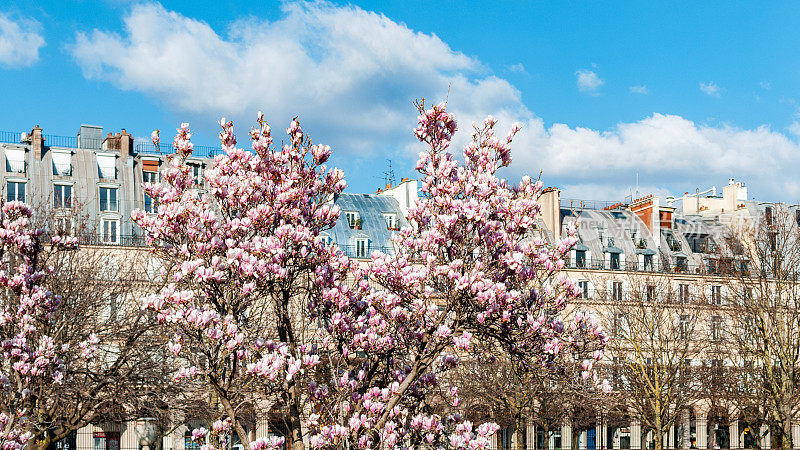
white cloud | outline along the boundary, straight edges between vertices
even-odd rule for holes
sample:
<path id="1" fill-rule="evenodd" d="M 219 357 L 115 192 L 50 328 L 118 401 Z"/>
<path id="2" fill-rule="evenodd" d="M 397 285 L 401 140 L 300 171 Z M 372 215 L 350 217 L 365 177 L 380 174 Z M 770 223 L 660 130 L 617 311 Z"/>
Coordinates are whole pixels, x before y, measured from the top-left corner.
<path id="1" fill-rule="evenodd" d="M 770 90 L 771 88 L 771 83 L 767 81 L 761 81 L 759 84 L 762 89 L 766 90 Z"/>
<path id="2" fill-rule="evenodd" d="M 41 24 L 36 20 L 24 18 L 14 18 L 8 13 L 0 12 L 0 65 L 11 68 L 18 68 L 31 66 L 39 60 L 39 49 L 45 45 L 45 40 L 41 33 Z"/>
<path id="3" fill-rule="evenodd" d="M 510 66 L 508 68 L 510 71 L 520 73 L 526 73 L 525 68 L 523 64 L 522 63 L 518 63 Z"/>
<path id="4" fill-rule="evenodd" d="M 576 82 L 580 91 L 589 93 L 596 95 L 598 89 L 605 83 L 594 71 L 584 69 L 576 71 L 577 78 Z"/>
<path id="5" fill-rule="evenodd" d="M 700 90 L 710 96 L 716 97 L 720 97 L 720 88 L 717 84 L 713 82 L 703 83 L 704 82 L 699 83 Z"/>
<path id="6" fill-rule="evenodd" d="M 350 6 L 337 7 L 327 3 L 283 3 L 283 17 L 273 22 L 252 18 L 235 23 L 227 35 L 219 34 L 204 22 L 167 10 L 159 4 L 135 5 L 124 18 L 124 29 L 121 34 L 98 30 L 78 34 L 70 50 L 86 77 L 108 81 L 121 89 L 141 91 L 160 99 L 178 111 L 209 122 L 209 115 L 224 115 L 251 123 L 257 110 L 262 109 L 269 120 L 280 129 L 295 115 L 301 114 L 307 129 L 316 135 L 331 139 L 346 151 L 369 152 L 381 142 L 408 136 L 416 116 L 411 103 L 417 96 L 440 102 L 449 94 L 450 102 L 485 111 L 519 99 L 519 92 L 506 81 L 492 76 L 480 76 L 486 70 L 478 61 L 452 49 L 436 36 L 416 32 L 381 15 Z"/>
<path id="7" fill-rule="evenodd" d="M 631 93 L 645 95 L 649 94 L 649 90 L 647 86 L 645 85 L 637 85 L 629 87 L 629 91 Z"/>
<path id="8" fill-rule="evenodd" d="M 560 124 L 547 124 L 523 103 L 520 91 L 504 79 L 488 74 L 482 62 L 454 50 L 434 35 L 418 33 L 383 16 L 354 7 L 339 7 L 324 3 L 284 3 L 282 17 L 273 23 L 253 18 L 235 23 L 228 34 L 221 34 L 203 22 L 169 11 L 157 4 L 135 5 L 124 18 L 124 28 L 119 34 L 98 30 L 78 35 L 70 50 L 87 77 L 105 80 L 122 89 L 135 90 L 157 97 L 183 116 L 192 116 L 210 125 L 218 115 L 247 120 L 238 127 L 240 135 L 260 108 L 278 131 L 297 113 L 317 141 L 331 144 L 338 155 L 347 154 L 373 162 L 376 154 L 398 153 L 405 161 L 414 160 L 421 147 L 410 138 L 416 115 L 411 106 L 413 98 L 424 97 L 437 102 L 449 94 L 448 103 L 460 121 L 453 152 L 469 138 L 469 123 L 491 113 L 506 127 L 518 120 L 524 127 L 513 145 L 515 162 L 507 174 L 512 178 L 524 173 L 536 175 L 543 169 L 545 184 L 564 186 L 564 195 L 617 199 L 634 185 L 637 172 L 643 192 L 682 192 L 701 186 L 724 183 L 731 176 L 749 183 L 751 193 L 765 199 L 796 200 L 800 195 L 800 187 L 792 181 L 800 170 L 800 147 L 794 138 L 765 126 L 746 130 L 731 125 L 709 126 L 675 115 L 654 114 L 634 122 L 620 123 L 606 131 Z M 578 83 L 596 91 L 604 83 L 593 71 L 578 71 Z"/>

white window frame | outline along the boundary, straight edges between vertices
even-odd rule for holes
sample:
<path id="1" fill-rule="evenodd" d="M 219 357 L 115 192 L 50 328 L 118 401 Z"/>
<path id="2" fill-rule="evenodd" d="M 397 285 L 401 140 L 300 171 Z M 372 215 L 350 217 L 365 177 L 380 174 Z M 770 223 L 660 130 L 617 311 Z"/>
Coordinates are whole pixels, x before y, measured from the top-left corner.
<path id="1" fill-rule="evenodd" d="M 61 235 L 70 235 L 74 233 L 74 225 L 75 227 L 74 218 L 72 215 L 56 214 L 54 218 L 55 226 L 54 233 Z"/>
<path id="2" fill-rule="evenodd" d="M 72 152 L 69 150 L 56 149 L 50 148 L 53 170 L 53 175 L 58 176 L 71 176 L 73 167 L 72 164 Z"/>
<path id="3" fill-rule="evenodd" d="M 74 183 L 68 182 L 53 182 L 53 204 L 55 209 L 67 209 L 71 208 L 72 203 L 74 194 Z M 64 206 L 63 197 L 62 195 L 62 200 L 61 205 L 56 205 L 56 192 L 59 188 L 64 189 L 62 188 L 69 187 L 70 191 L 70 202 L 69 206 Z"/>
<path id="4" fill-rule="evenodd" d="M 102 244 L 109 245 L 119 245 L 120 239 L 120 219 L 116 217 L 101 217 L 100 224 L 100 239 Z M 113 223 L 114 230 L 109 230 L 106 226 L 110 227 Z M 113 234 L 108 232 L 113 231 Z"/>
<path id="5" fill-rule="evenodd" d="M 358 211 L 345 211 L 345 219 L 350 229 L 360 229 L 363 227 L 356 228 L 360 218 Z"/>
<path id="6" fill-rule="evenodd" d="M 148 196 L 147 192 L 143 192 L 143 201 L 142 205 L 145 212 L 149 214 L 153 214 L 157 213 L 158 207 L 156 200 Z M 146 171 L 142 171 L 142 175 L 143 183 L 157 183 L 159 178 L 158 172 Z M 153 176 L 155 180 L 149 181 L 146 179 L 149 176 Z M 150 206 L 148 209 L 147 201 L 149 197 L 150 201 Z"/>
<path id="7" fill-rule="evenodd" d="M 368 253 L 369 249 L 369 238 L 355 238 L 355 257 L 359 259 L 365 259 L 369 257 Z"/>
<path id="8" fill-rule="evenodd" d="M 611 281 L 611 296 L 612 300 L 619 301 L 624 301 L 624 285 L 622 281 Z"/>
<path id="9" fill-rule="evenodd" d="M 200 186 L 204 184 L 204 163 L 201 161 L 197 161 L 191 160 L 186 162 L 187 165 L 190 169 L 190 174 L 194 180 L 196 186 Z"/>
<path id="10" fill-rule="evenodd" d="M 687 303 L 691 303 L 691 291 L 689 283 L 682 283 L 678 285 L 678 302 L 686 304 Z"/>
<path id="11" fill-rule="evenodd" d="M 20 201 L 25 202 L 27 197 L 27 179 L 9 178 L 6 181 L 6 201 Z M 19 192 L 18 185 L 23 185 L 23 190 L 22 199 L 19 198 Z M 11 188 L 13 182 L 14 186 L 14 194 L 13 198 L 9 197 L 11 193 Z"/>
<path id="12" fill-rule="evenodd" d="M 120 210 L 119 199 L 119 185 L 109 185 L 100 184 L 98 187 L 98 207 L 100 213 L 118 213 Z M 115 209 L 108 209 L 104 210 L 102 209 L 103 201 L 103 194 L 104 190 L 114 190 L 116 194 L 115 195 L 115 201 L 114 203 L 116 207 Z M 105 203 L 110 204 L 110 202 L 108 201 Z"/>
<path id="13" fill-rule="evenodd" d="M 579 298 L 583 299 L 587 299 L 590 298 L 590 285 L 588 280 L 578 280 L 578 286 L 581 293 Z"/>
<path id="14" fill-rule="evenodd" d="M 719 285 L 712 285 L 710 289 L 710 296 L 711 304 L 718 305 L 722 305 L 722 287 Z"/>
<path id="15" fill-rule="evenodd" d="M 383 216 L 386 224 L 387 230 L 393 230 L 397 228 L 397 214 L 395 213 L 383 213 Z"/>

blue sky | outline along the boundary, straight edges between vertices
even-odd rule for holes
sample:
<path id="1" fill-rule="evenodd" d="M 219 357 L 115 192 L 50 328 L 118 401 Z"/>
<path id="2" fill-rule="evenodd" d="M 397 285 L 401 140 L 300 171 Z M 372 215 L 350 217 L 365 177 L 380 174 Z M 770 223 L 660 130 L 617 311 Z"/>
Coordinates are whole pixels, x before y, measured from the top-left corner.
<path id="1" fill-rule="evenodd" d="M 795 3 L 772 3 L 667 2 L 418 2 L 396 1 L 347 3 L 243 2 L 127 2 L 121 1 L 11 2 L 0 5 L 0 82 L 5 107 L 0 109 L 0 130 L 25 131 L 39 123 L 50 134 L 74 135 L 81 123 L 100 124 L 109 132 L 125 128 L 142 138 L 158 127 L 168 136 L 181 120 L 191 122 L 198 144 L 213 144 L 219 116 L 233 118 L 243 138 L 260 108 L 277 131 L 298 113 L 315 141 L 332 145 L 336 164 L 345 170 L 351 192 L 373 192 L 380 184 L 389 158 L 398 177 L 410 176 L 419 147 L 410 136 L 416 116 L 411 103 L 417 96 L 441 101 L 446 95 L 461 124 L 460 144 L 468 137 L 469 123 L 493 113 L 504 127 L 520 121 L 524 127 L 514 147 L 515 162 L 507 176 L 543 173 L 544 184 L 561 186 L 565 197 L 618 200 L 633 191 L 637 173 L 641 193 L 674 194 L 725 184 L 730 176 L 747 182 L 752 196 L 767 200 L 800 201 L 800 144 L 800 10 Z"/>

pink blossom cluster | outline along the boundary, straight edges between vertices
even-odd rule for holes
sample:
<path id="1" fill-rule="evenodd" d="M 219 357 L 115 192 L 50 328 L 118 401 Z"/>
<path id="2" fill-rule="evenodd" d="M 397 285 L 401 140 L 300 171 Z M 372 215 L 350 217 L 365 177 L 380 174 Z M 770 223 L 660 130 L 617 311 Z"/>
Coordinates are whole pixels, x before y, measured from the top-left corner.
<path id="1" fill-rule="evenodd" d="M 3 204 L 0 213 L 0 285 L 4 291 L 4 301 L 0 303 L 0 393 L 0 442 L 4 450 L 15 450 L 23 447 L 31 437 L 30 411 L 35 408 L 35 396 L 31 395 L 38 385 L 63 383 L 64 365 L 61 349 L 57 347 L 53 338 L 46 331 L 58 309 L 62 298 L 47 290 L 44 283 L 54 268 L 39 266 L 40 256 L 45 249 L 41 240 L 43 230 L 33 229 L 31 221 L 33 213 L 32 208 L 23 202 L 14 201 Z M 52 251 L 71 250 L 75 248 L 75 239 L 71 237 L 59 237 L 49 244 Z"/>
<path id="2" fill-rule="evenodd" d="M 145 192 L 160 204 L 156 216 L 137 211 L 132 219 L 145 230 L 155 252 L 169 263 L 168 284 L 157 294 L 144 298 L 144 304 L 174 336 L 166 346 L 185 363 L 175 375 L 176 380 L 192 377 L 211 383 L 223 372 L 233 390 L 255 384 L 296 407 L 313 448 L 367 448 L 407 446 L 419 441 L 442 447 L 486 449 L 498 426 L 489 423 L 475 427 L 460 415 L 458 391 L 441 376 L 459 365 L 463 357 L 490 358 L 499 351 L 541 367 L 558 367 L 568 356 L 587 361 L 584 370 L 591 378 L 595 362 L 602 358 L 607 336 L 598 324 L 583 314 L 567 325 L 562 319 L 566 303 L 580 294 L 577 286 L 561 273 L 566 253 L 578 240 L 573 226 L 560 241 L 550 244 L 537 232 L 543 183 L 525 176 L 517 185 L 497 177 L 497 171 L 511 164 L 511 143 L 520 126 L 514 124 L 508 134 L 499 138 L 493 117 L 474 127 L 472 141 L 464 149 L 462 162 L 447 151 L 458 125 L 443 104 L 426 109 L 422 103 L 415 136 L 428 147 L 417 162 L 422 196 L 407 214 L 408 225 L 393 236 L 394 253 L 375 252 L 368 263 L 353 262 L 321 235 L 335 224 L 341 211 L 332 201 L 346 187 L 342 171 L 325 167 L 331 147 L 313 144 L 296 117 L 287 129 L 288 142 L 277 148 L 261 112 L 250 134 L 251 150 L 237 148 L 232 123 L 222 118 L 220 136 L 223 152 L 205 173 L 204 186 L 198 186 L 185 161 L 192 153 L 189 127 L 183 123 L 173 143 L 175 151 L 162 173 L 163 183 L 145 185 Z M 273 311 L 274 335 L 247 323 L 253 309 Z M 450 405 L 447 415 L 431 414 L 429 404 Z M 278 441 L 253 441 L 252 448 L 275 447 Z M 291 314 L 307 318 L 303 329 L 296 329 Z M 312 414 L 300 411 L 299 404 L 310 401 Z M 221 423 L 212 432 L 229 432 L 230 427 Z"/>

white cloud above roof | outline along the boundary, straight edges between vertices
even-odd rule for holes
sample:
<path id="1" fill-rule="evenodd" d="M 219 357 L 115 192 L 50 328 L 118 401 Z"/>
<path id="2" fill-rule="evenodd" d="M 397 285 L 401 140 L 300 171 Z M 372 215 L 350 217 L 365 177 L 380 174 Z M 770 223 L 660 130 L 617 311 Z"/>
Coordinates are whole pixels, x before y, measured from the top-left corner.
<path id="1" fill-rule="evenodd" d="M 36 20 L 25 18 L 15 17 L 8 13 L 0 12 L 0 65 L 10 68 L 19 68 L 33 66 L 39 59 L 39 49 L 45 45 L 45 40 L 41 32 L 41 24 Z"/>

